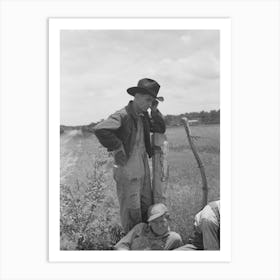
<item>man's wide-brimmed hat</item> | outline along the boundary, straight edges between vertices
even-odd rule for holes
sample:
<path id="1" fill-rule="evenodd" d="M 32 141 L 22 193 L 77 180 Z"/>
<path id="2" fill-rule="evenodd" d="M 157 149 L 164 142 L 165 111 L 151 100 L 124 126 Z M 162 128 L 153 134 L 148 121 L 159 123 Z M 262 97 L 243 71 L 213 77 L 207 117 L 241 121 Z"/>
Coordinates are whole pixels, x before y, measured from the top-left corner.
<path id="1" fill-rule="evenodd" d="M 140 79 L 136 87 L 131 87 L 127 89 L 127 91 L 130 95 L 135 96 L 136 93 L 148 94 L 149 95 L 160 101 L 163 101 L 164 99 L 163 97 L 159 96 L 157 96 L 158 92 L 159 92 L 160 86 L 156 81 L 148 78 Z"/>
<path id="2" fill-rule="evenodd" d="M 168 210 L 166 206 L 162 203 L 158 203 L 149 207 L 148 212 L 148 222 L 150 222 L 158 218 L 167 213 L 168 213 Z"/>

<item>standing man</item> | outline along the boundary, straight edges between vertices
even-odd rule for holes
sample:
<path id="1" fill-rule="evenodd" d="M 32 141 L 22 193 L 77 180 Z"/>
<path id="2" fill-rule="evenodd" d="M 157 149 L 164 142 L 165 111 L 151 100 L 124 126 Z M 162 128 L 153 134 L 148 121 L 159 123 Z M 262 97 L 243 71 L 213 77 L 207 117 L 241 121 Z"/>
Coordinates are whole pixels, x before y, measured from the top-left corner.
<path id="1" fill-rule="evenodd" d="M 153 203 L 153 198 L 151 184 L 150 171 L 147 158 L 152 156 L 152 149 L 150 139 L 150 132 L 165 133 L 165 124 L 162 116 L 157 107 L 158 101 L 163 101 L 163 97 L 157 97 L 160 87 L 157 82 L 151 79 L 145 78 L 139 81 L 137 86 L 128 88 L 127 92 L 134 97 L 133 101 L 130 101 L 127 106 L 111 115 L 95 127 L 95 134 L 100 142 L 109 152 L 113 151 L 115 161 L 113 174 L 117 187 L 117 192 L 120 208 L 120 215 L 123 228 L 126 233 L 133 228 L 136 224 L 147 221 L 147 213 L 148 209 Z M 146 110 L 151 109 L 151 118 Z"/>

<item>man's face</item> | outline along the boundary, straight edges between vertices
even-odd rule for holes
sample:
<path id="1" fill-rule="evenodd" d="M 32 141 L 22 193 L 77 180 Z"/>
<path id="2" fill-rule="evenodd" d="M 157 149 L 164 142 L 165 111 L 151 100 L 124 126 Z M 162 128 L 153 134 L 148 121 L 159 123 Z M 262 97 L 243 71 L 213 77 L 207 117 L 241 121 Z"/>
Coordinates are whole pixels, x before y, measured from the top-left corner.
<path id="1" fill-rule="evenodd" d="M 161 216 L 156 219 L 149 222 L 151 228 L 154 233 L 158 235 L 163 235 L 169 230 L 169 226 L 168 219 L 165 214 L 164 216 Z"/>
<path id="2" fill-rule="evenodd" d="M 150 108 L 154 99 L 153 97 L 147 94 L 141 94 L 137 93 L 135 96 L 134 101 L 137 105 L 142 112 L 149 110 L 147 109 Z"/>

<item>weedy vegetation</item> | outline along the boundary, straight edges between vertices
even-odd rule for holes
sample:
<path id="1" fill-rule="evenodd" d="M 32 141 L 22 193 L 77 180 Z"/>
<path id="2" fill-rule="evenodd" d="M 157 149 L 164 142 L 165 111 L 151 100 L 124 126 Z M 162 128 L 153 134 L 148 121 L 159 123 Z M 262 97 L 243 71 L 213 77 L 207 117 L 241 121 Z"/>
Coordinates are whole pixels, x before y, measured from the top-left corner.
<path id="1" fill-rule="evenodd" d="M 60 213 L 60 250 L 111 250 L 113 245 L 124 235 L 120 226 L 119 207 L 112 172 L 113 159 L 99 143 L 93 134 L 84 134 L 77 130 L 61 134 L 61 158 Z M 168 128 L 166 133 L 169 143 L 169 186 L 167 194 L 167 205 L 170 211 L 170 218 L 171 228 L 181 234 L 183 242 L 187 242 L 193 226 L 194 215 L 200 210 L 202 195 L 200 171 L 189 146 L 185 132 L 182 126 Z M 219 199 L 220 191 L 220 125 L 201 125 L 191 127 L 197 149 L 205 168 L 209 188 L 208 201 Z"/>

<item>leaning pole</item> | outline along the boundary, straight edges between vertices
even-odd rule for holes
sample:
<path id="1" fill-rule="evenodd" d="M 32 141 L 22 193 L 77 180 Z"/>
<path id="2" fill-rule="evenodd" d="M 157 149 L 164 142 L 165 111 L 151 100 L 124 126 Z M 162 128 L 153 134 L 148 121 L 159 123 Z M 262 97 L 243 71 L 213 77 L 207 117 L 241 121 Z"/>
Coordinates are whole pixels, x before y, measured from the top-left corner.
<path id="1" fill-rule="evenodd" d="M 202 180 L 202 208 L 207 204 L 208 200 L 208 188 L 206 176 L 204 167 L 202 162 L 199 156 L 195 146 L 193 142 L 191 133 L 188 120 L 185 116 L 184 118 L 182 118 L 183 125 L 184 125 L 188 140 L 192 151 L 199 167 Z"/>
<path id="2" fill-rule="evenodd" d="M 152 133 L 152 144 L 154 152 L 152 158 L 152 181 L 153 199 L 153 203 L 166 203 L 166 196 L 168 185 L 168 180 L 169 174 L 167 155 L 168 157 L 168 143 L 167 138 L 165 134 L 157 133 Z"/>

